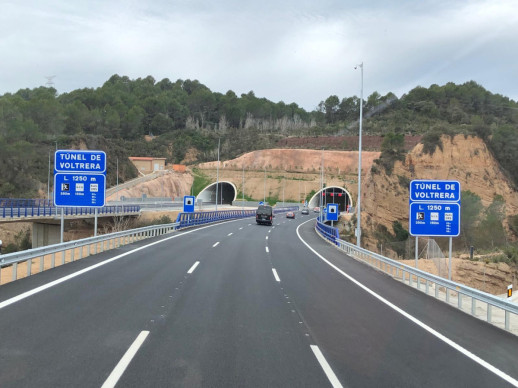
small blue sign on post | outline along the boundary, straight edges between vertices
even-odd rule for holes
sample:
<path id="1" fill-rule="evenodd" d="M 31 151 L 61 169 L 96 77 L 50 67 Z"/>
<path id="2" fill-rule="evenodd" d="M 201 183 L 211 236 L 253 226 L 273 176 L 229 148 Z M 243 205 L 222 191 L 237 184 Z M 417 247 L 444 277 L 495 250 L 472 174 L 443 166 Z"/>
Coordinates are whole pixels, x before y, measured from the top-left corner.
<path id="1" fill-rule="evenodd" d="M 327 204 L 326 211 L 326 219 L 329 221 L 338 221 L 339 210 L 338 209 L 338 204 Z"/>
<path id="2" fill-rule="evenodd" d="M 457 237 L 460 233 L 460 196 L 461 198 L 460 183 L 456 181 L 427 180 L 413 180 L 410 184 L 409 211 L 409 233 L 413 236 L 448 237 Z"/>
<path id="3" fill-rule="evenodd" d="M 262 205 L 264 205 L 264 203 L 265 202 L 261 201 L 259 203 L 260 207 Z"/>
<path id="4" fill-rule="evenodd" d="M 186 213 L 194 213 L 195 211 L 195 197 L 193 196 L 184 196 L 183 205 L 183 212 Z"/>

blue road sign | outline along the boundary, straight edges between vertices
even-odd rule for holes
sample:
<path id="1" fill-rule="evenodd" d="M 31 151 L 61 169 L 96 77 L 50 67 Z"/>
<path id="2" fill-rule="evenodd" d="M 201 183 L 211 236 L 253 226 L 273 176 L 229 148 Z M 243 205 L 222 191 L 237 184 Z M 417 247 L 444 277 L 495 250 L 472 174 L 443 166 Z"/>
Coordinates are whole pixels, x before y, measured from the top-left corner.
<path id="1" fill-rule="evenodd" d="M 184 196 L 183 205 L 183 212 L 186 213 L 194 213 L 195 209 L 195 197 L 193 196 Z"/>
<path id="2" fill-rule="evenodd" d="M 54 202 L 56 207 L 101 207 L 105 206 L 105 199 L 106 179 L 105 175 L 101 174 L 62 173 L 56 173 L 54 176 Z"/>
<path id="3" fill-rule="evenodd" d="M 261 201 L 260 200 L 259 205 L 264 205 L 264 203 L 265 202 Z"/>
<path id="4" fill-rule="evenodd" d="M 106 174 L 106 155 L 104 151 L 68 150 L 57 150 L 55 153 L 55 161 L 54 165 L 55 172 L 70 172 L 91 173 Z"/>
<path id="5" fill-rule="evenodd" d="M 410 184 L 410 202 L 421 201 L 430 201 L 435 202 L 439 201 L 444 202 L 459 202 L 461 197 L 460 190 L 460 183 L 457 181 L 429 180 L 413 180 Z"/>
<path id="6" fill-rule="evenodd" d="M 410 205 L 410 212 L 409 231 L 412 236 L 426 236 L 455 237 L 459 235 L 460 231 L 460 204 L 448 202 L 412 202 Z"/>
<path id="7" fill-rule="evenodd" d="M 326 210 L 327 216 L 326 214 L 326 219 L 329 221 L 338 221 L 338 217 L 339 213 L 338 204 L 327 204 Z"/>

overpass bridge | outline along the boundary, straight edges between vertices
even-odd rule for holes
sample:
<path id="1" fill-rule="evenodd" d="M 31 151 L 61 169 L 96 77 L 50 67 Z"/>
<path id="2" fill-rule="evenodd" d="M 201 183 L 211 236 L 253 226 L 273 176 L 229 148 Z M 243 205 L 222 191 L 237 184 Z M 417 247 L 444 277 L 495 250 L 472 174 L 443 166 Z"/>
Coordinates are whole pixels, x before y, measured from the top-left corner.
<path id="1" fill-rule="evenodd" d="M 0 198 L 0 223 L 23 222 L 27 222 L 32 223 L 32 242 L 33 248 L 48 245 L 54 244 L 60 241 L 61 236 L 60 225 L 62 215 L 65 222 L 80 219 L 90 219 L 95 218 L 96 209 L 84 207 L 55 207 L 51 200 L 39 199 L 22 199 Z M 106 218 L 136 216 L 140 215 L 141 209 L 139 205 L 115 205 L 111 206 L 107 206 L 97 209 L 97 218 Z"/>

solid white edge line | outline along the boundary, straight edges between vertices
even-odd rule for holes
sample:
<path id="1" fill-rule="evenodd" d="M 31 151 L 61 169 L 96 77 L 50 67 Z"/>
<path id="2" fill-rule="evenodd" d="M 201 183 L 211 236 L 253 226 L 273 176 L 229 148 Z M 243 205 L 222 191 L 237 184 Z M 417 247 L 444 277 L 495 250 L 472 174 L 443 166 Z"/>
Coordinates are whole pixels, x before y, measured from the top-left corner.
<path id="1" fill-rule="evenodd" d="M 188 271 L 187 273 L 189 274 L 193 273 L 195 269 L 196 269 L 200 262 L 198 261 L 196 261 Z"/>
<path id="2" fill-rule="evenodd" d="M 230 236 L 234 234 L 231 232 L 226 236 Z"/>
<path id="3" fill-rule="evenodd" d="M 231 222 L 240 221 L 241 219 L 231 220 L 216 224 L 209 225 L 181 233 L 179 233 L 134 249 L 83 269 L 33 289 L 6 300 L 0 303 L 0 309 L 1 309 L 26 298 L 33 295 L 64 282 L 107 264 L 136 252 L 157 244 L 201 230 Z"/>
<path id="4" fill-rule="evenodd" d="M 212 246 L 215 247 L 219 245 L 219 242 L 217 242 Z"/>
<path id="5" fill-rule="evenodd" d="M 115 386 L 135 355 L 149 334 L 149 331 L 142 331 L 137 337 L 116 366 L 108 377 L 104 383 L 101 388 L 111 388 L 115 387 Z"/>
<path id="6" fill-rule="evenodd" d="M 310 345 L 311 349 L 321 366 L 324 372 L 328 378 L 331 384 L 334 388 L 342 388 L 342 385 L 338 379 L 317 345 Z"/>
<path id="7" fill-rule="evenodd" d="M 275 268 L 272 268 L 272 270 L 274 277 L 277 282 L 280 282 L 281 281 Z"/>
<path id="8" fill-rule="evenodd" d="M 267 246 L 265 247 L 266 253 L 269 253 L 269 248 Z"/>
<path id="9" fill-rule="evenodd" d="M 455 349 L 485 368 L 516 387 L 518 387 L 518 380 L 515 379 L 482 359 L 460 345 L 456 343 L 418 319 L 403 310 L 390 302 L 355 279 L 340 269 L 322 256 L 300 237 L 299 228 L 306 223 L 315 220 L 311 219 L 299 225 L 296 230 L 299 238 L 309 249 L 323 261 L 334 269 L 339 273 L 383 303 L 419 326 L 431 334 Z"/>

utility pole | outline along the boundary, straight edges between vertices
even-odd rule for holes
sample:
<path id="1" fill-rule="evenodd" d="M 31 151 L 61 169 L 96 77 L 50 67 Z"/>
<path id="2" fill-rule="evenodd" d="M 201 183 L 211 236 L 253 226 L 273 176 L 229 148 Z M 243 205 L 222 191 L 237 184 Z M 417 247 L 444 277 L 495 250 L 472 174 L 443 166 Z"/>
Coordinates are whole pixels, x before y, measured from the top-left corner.
<path id="1" fill-rule="evenodd" d="M 264 179 L 263 196 L 263 203 L 267 202 L 265 201 L 266 195 L 266 168 L 264 168 Z"/>
<path id="2" fill-rule="evenodd" d="M 361 72 L 361 82 L 360 105 L 359 132 L 359 142 L 358 165 L 358 188 L 357 211 L 357 231 L 356 238 L 357 236 L 357 241 L 356 245 L 359 247 L 361 246 L 361 177 L 362 155 L 362 122 L 363 100 L 363 61 L 361 64 L 356 66 L 355 69 L 360 66 Z"/>
<path id="3" fill-rule="evenodd" d="M 218 143 L 217 160 L 217 173 L 216 192 L 216 198 L 215 211 L 219 210 L 218 209 L 218 195 L 219 177 L 219 162 L 220 154 L 219 156 L 220 148 L 220 139 L 218 139 Z"/>

